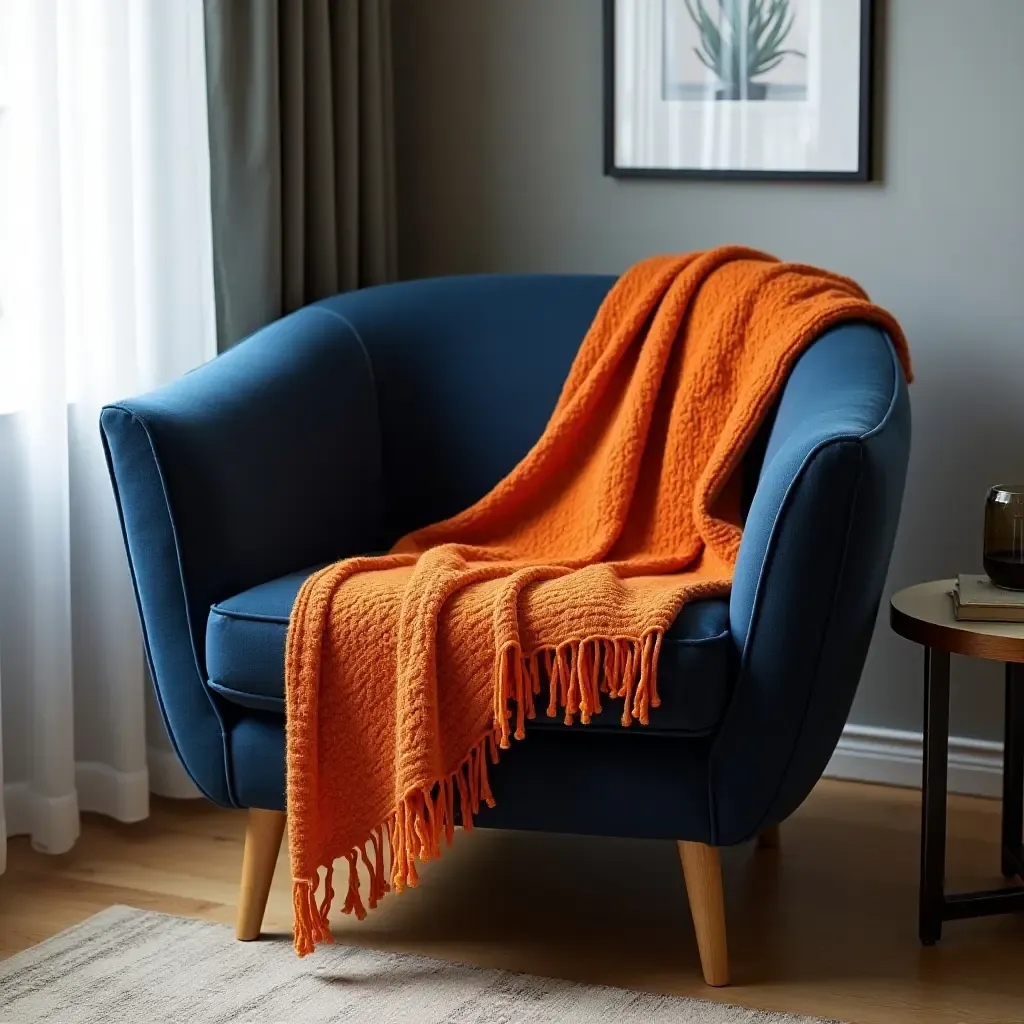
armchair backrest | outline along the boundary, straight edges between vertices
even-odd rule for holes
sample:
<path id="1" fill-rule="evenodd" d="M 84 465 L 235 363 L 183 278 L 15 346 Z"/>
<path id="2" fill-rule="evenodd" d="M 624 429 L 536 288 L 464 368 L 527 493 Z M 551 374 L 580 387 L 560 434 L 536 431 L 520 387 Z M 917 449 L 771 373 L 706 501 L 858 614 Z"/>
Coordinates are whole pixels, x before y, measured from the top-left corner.
<path id="1" fill-rule="evenodd" d="M 579 345 L 614 277 L 586 275 L 482 275 L 421 280 L 352 292 L 326 300 L 320 305 L 345 319 L 365 345 L 375 380 L 379 414 L 388 544 L 413 528 L 450 516 L 478 499 L 514 467 L 543 431 Z"/>

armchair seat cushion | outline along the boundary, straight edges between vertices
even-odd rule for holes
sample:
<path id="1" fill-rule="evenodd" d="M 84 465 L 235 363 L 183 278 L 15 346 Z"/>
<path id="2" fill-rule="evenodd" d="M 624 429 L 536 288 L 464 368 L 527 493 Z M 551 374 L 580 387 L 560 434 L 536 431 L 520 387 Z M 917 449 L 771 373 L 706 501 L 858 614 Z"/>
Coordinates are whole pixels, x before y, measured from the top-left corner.
<path id="1" fill-rule="evenodd" d="M 316 566 L 260 584 L 211 606 L 205 639 L 208 686 L 226 700 L 244 707 L 284 714 L 284 654 L 290 610 L 301 584 Z M 729 628 L 729 599 L 695 601 L 685 607 L 665 636 L 659 662 L 659 690 L 663 704 L 651 717 L 651 725 L 645 732 L 672 735 L 702 735 L 713 731 L 725 712 L 735 672 L 734 646 Z M 594 717 L 587 728 L 600 731 L 619 730 L 620 702 L 607 702 L 601 714 Z M 542 714 L 527 726 L 534 729 L 565 728 L 560 719 L 549 719 Z"/>

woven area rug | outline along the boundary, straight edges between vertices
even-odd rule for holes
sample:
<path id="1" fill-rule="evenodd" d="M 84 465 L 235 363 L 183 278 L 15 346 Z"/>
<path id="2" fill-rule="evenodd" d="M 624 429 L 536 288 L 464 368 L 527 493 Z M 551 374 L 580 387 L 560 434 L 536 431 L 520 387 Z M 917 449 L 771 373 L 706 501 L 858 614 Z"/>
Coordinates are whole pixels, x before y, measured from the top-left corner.
<path id="1" fill-rule="evenodd" d="M 591 986 L 338 945 L 322 947 L 314 957 L 299 961 L 287 939 L 238 943 L 226 926 L 115 906 L 41 944 L 0 963 L 0 1020 L 5 1024 L 110 1024 L 114 1022 L 196 1024 L 367 1022 L 378 1024 L 594 1024 L 828 1024 L 818 1019 L 757 1011 L 705 1001 Z"/>

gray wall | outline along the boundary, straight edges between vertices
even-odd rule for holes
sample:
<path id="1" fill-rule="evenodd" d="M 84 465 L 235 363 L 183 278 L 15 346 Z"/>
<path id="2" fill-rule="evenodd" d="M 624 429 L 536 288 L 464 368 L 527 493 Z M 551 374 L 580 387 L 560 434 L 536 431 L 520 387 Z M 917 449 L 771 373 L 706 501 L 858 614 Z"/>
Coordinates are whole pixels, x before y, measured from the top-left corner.
<path id="1" fill-rule="evenodd" d="M 987 485 L 1024 476 L 1024 117 L 1019 113 L 1024 90 L 1024 2 L 1020 0 L 892 0 L 885 4 L 880 70 L 882 182 L 870 186 L 617 181 L 602 177 L 601 6 L 599 0 L 407 0 L 395 9 L 402 276 L 474 271 L 619 271 L 646 254 L 740 242 L 851 275 L 900 318 L 911 341 L 918 380 L 912 390 L 915 441 L 903 518 L 889 578 L 890 590 L 921 579 L 980 570 L 981 511 Z M 852 721 L 904 729 L 921 728 L 919 649 L 891 635 L 882 614 Z M 993 739 L 1001 736 L 1001 702 L 995 665 L 954 664 L 954 732 Z"/>

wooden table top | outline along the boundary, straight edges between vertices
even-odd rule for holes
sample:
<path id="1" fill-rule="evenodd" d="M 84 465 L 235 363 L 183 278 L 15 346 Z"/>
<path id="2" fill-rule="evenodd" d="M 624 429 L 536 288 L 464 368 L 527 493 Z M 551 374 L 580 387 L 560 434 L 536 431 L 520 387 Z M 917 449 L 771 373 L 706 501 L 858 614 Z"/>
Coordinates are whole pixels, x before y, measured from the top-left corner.
<path id="1" fill-rule="evenodd" d="M 902 590 L 892 596 L 890 622 L 895 632 L 917 643 L 940 650 L 981 658 L 1009 662 L 1024 663 L 1024 623 L 957 621 L 954 616 L 951 592 L 956 581 L 948 579 L 922 583 Z"/>

